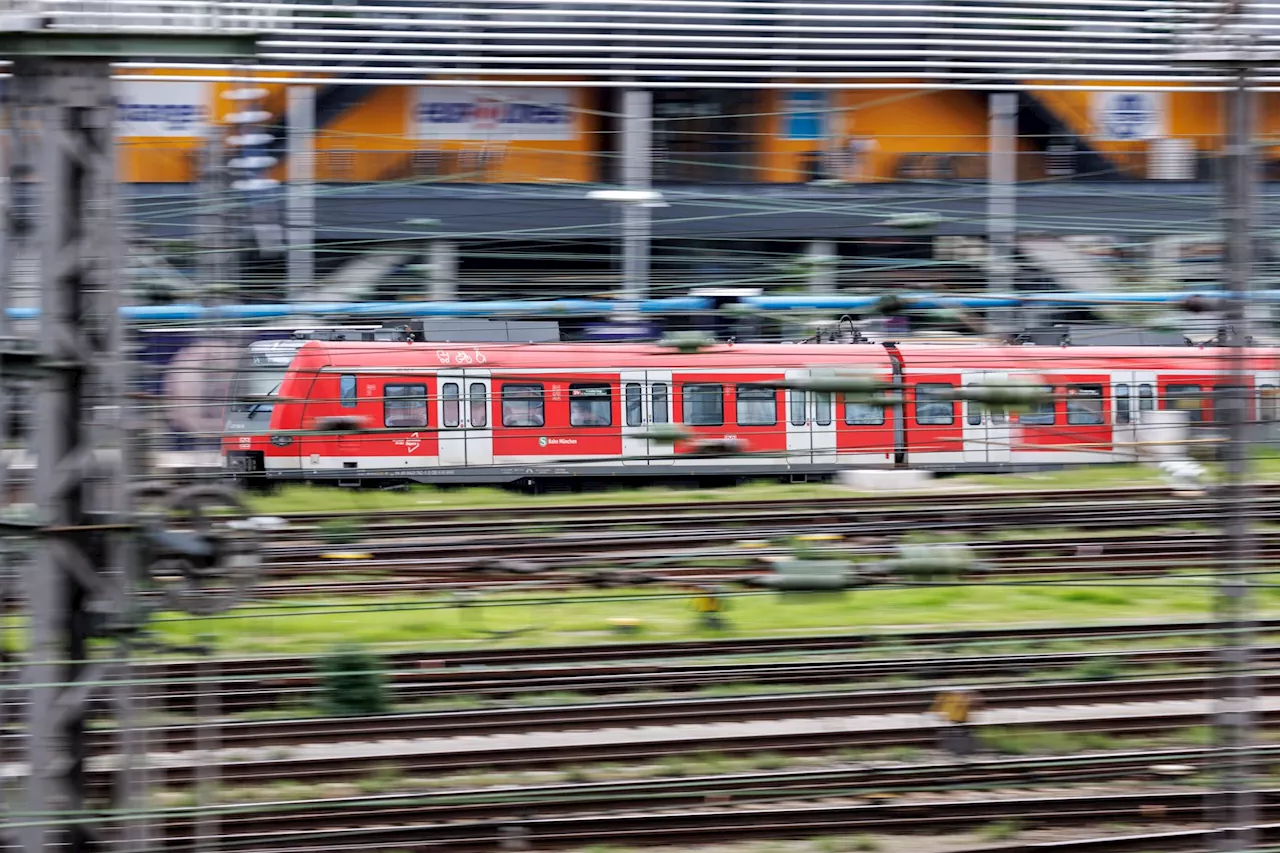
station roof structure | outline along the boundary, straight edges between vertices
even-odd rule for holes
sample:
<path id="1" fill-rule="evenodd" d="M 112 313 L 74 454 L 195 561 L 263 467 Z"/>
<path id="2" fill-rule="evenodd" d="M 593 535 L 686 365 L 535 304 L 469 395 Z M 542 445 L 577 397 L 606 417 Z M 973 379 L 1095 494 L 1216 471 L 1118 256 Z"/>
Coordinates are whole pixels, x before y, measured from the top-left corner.
<path id="1" fill-rule="evenodd" d="M 856 78 L 859 87 L 1000 90 L 1103 87 L 1224 89 L 1231 79 L 1210 65 L 1186 61 L 1190 51 L 1213 50 L 1205 36 L 1227 32 L 1222 25 L 1230 16 L 1229 35 L 1270 56 L 1280 55 L 1280 0 L 1228 3 L 1217 0 L 560 0 L 490 0 L 482 5 L 449 0 L 336 0 L 330 3 L 259 0 L 171 4 L 150 0 L 28 0 L 19 5 L 51 31 L 102 33 L 125 29 L 158 33 L 251 32 L 258 36 L 259 56 L 252 70 L 323 85 L 475 85 L 538 86 L 551 79 L 567 86 L 682 88 L 694 83 L 703 88 L 843 88 Z M 120 76 L 145 75 L 145 79 L 251 79 L 245 66 L 228 59 L 159 63 L 142 58 L 117 65 Z M 1256 78 L 1258 87 L 1280 89 L 1280 61 L 1271 61 Z"/>

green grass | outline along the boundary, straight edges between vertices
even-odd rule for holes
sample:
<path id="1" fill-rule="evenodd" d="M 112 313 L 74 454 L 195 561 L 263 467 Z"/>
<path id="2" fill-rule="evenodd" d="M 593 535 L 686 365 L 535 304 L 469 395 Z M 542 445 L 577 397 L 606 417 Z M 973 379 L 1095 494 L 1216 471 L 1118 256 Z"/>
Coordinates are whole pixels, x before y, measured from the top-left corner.
<path id="1" fill-rule="evenodd" d="M 1022 830 L 1022 825 L 1018 820 L 996 821 L 979 830 L 979 835 L 989 841 L 1008 841 L 1016 837 Z"/>
<path id="2" fill-rule="evenodd" d="M 712 636 L 783 636 L 801 633 L 853 633 L 896 628 L 1050 624 L 1199 618 L 1209 616 L 1210 592 L 1201 578 L 1171 577 L 1155 582 L 1105 582 L 1001 585 L 983 584 L 900 589 L 876 588 L 816 596 L 755 592 L 733 595 L 731 602 L 732 631 L 712 634 L 698 627 L 688 594 L 647 590 L 609 592 L 572 590 L 541 599 L 518 594 L 493 594 L 461 613 L 444 595 L 370 599 L 282 600 L 241 607 L 220 616 L 199 618 L 182 615 L 159 616 L 152 624 L 162 640 L 189 644 L 202 635 L 212 635 L 217 650 L 224 654 L 274 653 L 307 654 L 328 650 L 340 642 L 356 642 L 390 650 L 437 647 L 461 643 L 552 645 L 620 641 L 611 630 L 611 620 L 621 617 L 639 619 L 644 627 L 631 637 L 641 640 L 703 639 Z M 1262 613 L 1280 613 L 1280 586 L 1261 578 L 1256 597 Z"/>

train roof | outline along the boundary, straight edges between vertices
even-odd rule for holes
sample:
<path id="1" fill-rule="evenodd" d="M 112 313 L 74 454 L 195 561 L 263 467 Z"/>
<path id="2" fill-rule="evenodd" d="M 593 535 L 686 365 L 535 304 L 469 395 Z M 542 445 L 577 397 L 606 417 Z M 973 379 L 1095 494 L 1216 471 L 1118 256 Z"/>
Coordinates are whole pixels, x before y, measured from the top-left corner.
<path id="1" fill-rule="evenodd" d="M 557 368 L 607 369 L 612 367 L 636 369 L 724 368 L 728 369 L 890 364 L 889 350 L 882 344 L 717 344 L 691 353 L 653 344 L 629 343 L 457 344 L 397 342 L 340 342 L 310 341 L 302 347 L 295 365 L 301 369 L 433 369 L 462 366 L 515 369 Z M 1036 369 L 1227 370 L 1232 351 L 1213 347 L 1057 347 L 1026 345 L 996 345 L 904 343 L 897 347 L 909 368 Z M 1277 364 L 1277 350 L 1256 348 L 1249 350 L 1250 370 L 1274 370 Z"/>

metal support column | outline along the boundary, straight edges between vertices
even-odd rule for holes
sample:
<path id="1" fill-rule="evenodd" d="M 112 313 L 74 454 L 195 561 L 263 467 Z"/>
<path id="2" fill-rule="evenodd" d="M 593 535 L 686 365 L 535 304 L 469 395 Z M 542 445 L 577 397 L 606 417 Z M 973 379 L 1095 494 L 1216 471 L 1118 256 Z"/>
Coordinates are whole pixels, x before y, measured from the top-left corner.
<path id="1" fill-rule="evenodd" d="M 57 820 L 90 811 L 85 771 L 87 710 L 90 693 L 109 675 L 105 664 L 90 660 L 89 640 L 124 610 L 125 575 L 135 566 L 126 475 L 130 465 L 123 406 L 129 385 L 120 318 L 118 210 L 116 206 L 113 138 L 114 102 L 108 61 L 20 57 L 14 64 L 13 90 L 20 108 L 28 109 L 41 134 L 37 165 L 40 177 L 35 214 L 41 292 L 40 367 L 43 377 L 39 391 L 36 423 L 38 475 L 35 484 L 44 544 L 24 579 L 30 624 L 25 675 L 28 696 L 27 753 L 30 820 L 22 833 L 22 846 L 33 853 L 62 845 L 76 852 L 96 846 L 95 833 L 87 823 Z"/>
<path id="2" fill-rule="evenodd" d="M 988 239 L 989 245 L 988 287 L 993 293 L 1008 293 L 1014 289 L 1015 281 L 1013 261 L 1016 243 L 1016 165 L 1017 95 L 1012 93 L 992 93 L 989 97 Z M 988 326 L 997 331 L 1010 324 L 997 322 L 994 309 Z"/>
<path id="3" fill-rule="evenodd" d="M 1220 751 L 1220 787 L 1215 796 L 1219 832 L 1215 849 L 1240 853 L 1254 849 L 1257 804 L 1253 786 L 1253 737 L 1256 689 L 1252 671 L 1253 618 L 1250 573 L 1253 554 L 1249 515 L 1251 498 L 1248 476 L 1248 431 L 1253 399 L 1245 346 L 1248 335 L 1248 303 L 1252 274 L 1253 252 L 1255 157 L 1253 147 L 1255 96 L 1249 89 L 1248 65 L 1242 63 L 1235 67 L 1235 87 L 1225 93 L 1226 163 L 1223 209 L 1226 256 L 1226 319 L 1228 339 L 1228 392 L 1236 398 L 1218 406 L 1227 433 L 1225 475 L 1221 488 L 1222 540 L 1216 601 L 1219 623 L 1218 665 L 1220 677 L 1215 718 L 1216 743 Z"/>
<path id="4" fill-rule="evenodd" d="M 200 153 L 199 196 L 195 238 L 199 251 L 197 264 L 198 280 L 206 300 L 226 297 L 232 280 L 231 261 L 227 248 L 227 215 L 229 184 L 222 140 L 215 129 L 211 129 L 211 136 L 206 141 Z"/>
<path id="5" fill-rule="evenodd" d="M 651 136 L 652 114 L 652 95 L 648 90 L 628 89 L 623 94 L 623 117 L 622 174 L 624 188 L 634 191 L 649 191 L 652 183 Z M 651 223 L 651 208 L 642 202 L 627 202 L 622 205 L 623 229 L 623 285 L 621 295 L 624 300 L 643 300 L 649 298 Z"/>
<path id="6" fill-rule="evenodd" d="M 137 757 L 128 679 L 112 680 L 125 668 L 93 655 L 92 639 L 113 637 L 119 641 L 117 656 L 126 656 L 135 622 L 134 580 L 141 570 L 129 482 L 135 470 L 130 421 L 130 372 L 120 312 L 123 241 L 116 192 L 112 63 L 123 58 L 252 54 L 252 37 L 186 37 L 49 34 L 32 29 L 0 33 L 0 53 L 13 61 L 8 97 L 39 139 L 31 154 L 36 173 L 30 239 L 37 252 L 41 310 L 37 346 L 30 351 L 12 341 L 0 351 L 5 367 L 24 371 L 39 381 L 34 433 L 38 468 L 34 483 L 38 517 L 36 554 L 23 570 L 27 631 L 23 662 L 26 814 L 12 812 L 22 850 L 33 853 L 59 849 L 74 853 L 102 848 L 106 835 L 113 835 L 121 851 L 145 851 L 140 792 L 130 771 Z M 120 743 L 116 751 L 121 768 L 110 804 L 92 801 L 87 783 L 87 718 L 94 693 L 113 685 Z M 5 221 L 7 243 L 15 238 L 15 217 Z M 105 832 L 104 820 L 117 822 L 118 832 Z"/>
<path id="7" fill-rule="evenodd" d="M 315 185 L 314 181 L 315 133 L 315 87 L 302 85 L 293 85 L 288 88 L 287 179 L 286 211 L 288 253 L 287 260 L 290 301 L 304 301 L 313 288 L 315 276 Z"/>

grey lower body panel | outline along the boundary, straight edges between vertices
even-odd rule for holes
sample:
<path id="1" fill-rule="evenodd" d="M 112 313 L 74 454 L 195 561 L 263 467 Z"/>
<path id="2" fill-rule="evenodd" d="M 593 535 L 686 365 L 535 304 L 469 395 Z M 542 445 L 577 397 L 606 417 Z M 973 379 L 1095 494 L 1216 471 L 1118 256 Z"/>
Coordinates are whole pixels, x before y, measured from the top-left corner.
<path id="1" fill-rule="evenodd" d="M 594 464 L 590 466 L 539 464 L 468 467 L 463 466 L 430 468 L 356 469 L 323 471 L 271 470 L 249 474 L 227 471 L 228 476 L 271 482 L 297 482 L 348 483 L 364 481 L 386 481 L 452 484 L 509 484 L 524 481 L 577 480 L 655 480 L 700 477 L 774 478 L 779 477 L 826 477 L 844 470 L 859 469 L 891 470 L 895 469 L 932 471 L 938 473 L 1005 473 L 1053 470 L 1066 466 L 1060 464 L 1000 463 L 947 463 L 897 466 L 893 464 L 851 466 L 846 463 L 815 463 L 739 464 L 728 459 L 721 461 L 653 466 Z"/>

